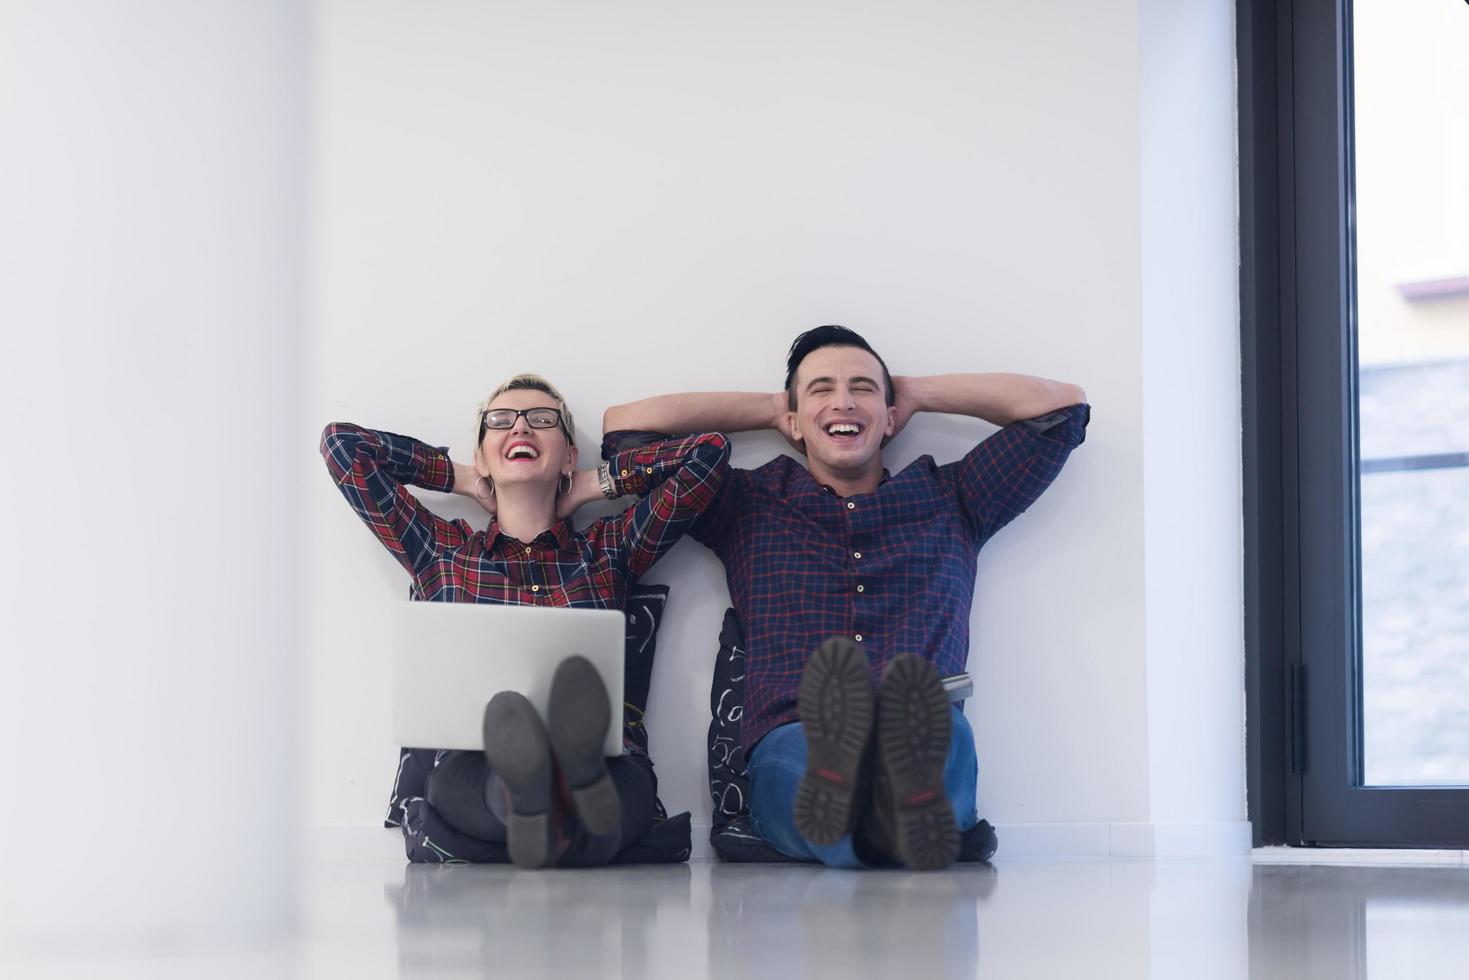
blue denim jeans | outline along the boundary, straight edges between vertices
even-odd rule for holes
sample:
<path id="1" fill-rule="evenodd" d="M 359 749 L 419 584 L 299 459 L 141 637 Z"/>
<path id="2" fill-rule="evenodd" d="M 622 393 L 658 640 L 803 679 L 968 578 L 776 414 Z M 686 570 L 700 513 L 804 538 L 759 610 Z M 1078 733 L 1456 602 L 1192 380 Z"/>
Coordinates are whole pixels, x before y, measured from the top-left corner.
<path id="1" fill-rule="evenodd" d="M 806 769 L 807 743 L 802 725 L 798 722 L 784 725 L 772 730 L 762 738 L 749 762 L 747 772 L 750 783 L 750 808 L 755 828 L 762 838 L 781 853 L 796 859 L 822 863 L 831 867 L 858 868 L 868 866 L 856 855 L 850 834 L 833 845 L 809 844 L 795 829 L 792 811 L 797 787 Z M 959 707 L 953 706 L 952 713 L 951 742 L 944 773 L 945 788 L 961 832 L 977 825 L 977 761 L 971 727 Z"/>

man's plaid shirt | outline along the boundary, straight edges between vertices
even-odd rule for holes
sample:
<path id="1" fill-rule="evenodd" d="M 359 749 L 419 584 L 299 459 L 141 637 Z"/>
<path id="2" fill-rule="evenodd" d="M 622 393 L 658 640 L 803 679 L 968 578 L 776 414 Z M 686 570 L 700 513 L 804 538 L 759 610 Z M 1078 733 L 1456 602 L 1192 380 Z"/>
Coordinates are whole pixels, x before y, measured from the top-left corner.
<path id="1" fill-rule="evenodd" d="M 453 488 L 453 468 L 446 452 L 412 438 L 336 422 L 324 430 L 320 447 L 331 475 L 349 504 L 412 576 L 414 597 L 428 600 L 623 609 L 629 587 L 677 542 L 715 495 L 728 471 L 728 442 L 716 432 L 661 442 L 621 452 L 612 461 L 613 483 L 619 492 L 643 498 L 620 514 L 596 521 L 579 533 L 564 519 L 528 543 L 506 536 L 493 519 L 486 531 L 475 531 L 465 520 L 447 520 L 432 513 L 406 488 L 414 486 L 448 493 Z"/>
<path id="2" fill-rule="evenodd" d="M 816 482 L 800 462 L 783 455 L 754 470 L 732 469 L 715 499 L 689 533 L 712 550 L 725 565 L 730 596 L 744 626 L 746 645 L 746 697 L 741 736 L 748 753 L 770 729 L 797 719 L 798 684 L 808 656 L 823 639 L 840 633 L 860 642 L 869 657 L 874 685 L 890 659 L 911 652 L 934 662 L 941 676 L 963 672 L 968 658 L 970 617 L 978 551 L 993 534 L 1027 509 L 1056 478 L 1071 450 L 1083 442 L 1090 408 L 1083 404 L 1005 427 L 956 462 L 939 467 L 930 455 L 921 457 L 870 493 L 843 499 Z"/>

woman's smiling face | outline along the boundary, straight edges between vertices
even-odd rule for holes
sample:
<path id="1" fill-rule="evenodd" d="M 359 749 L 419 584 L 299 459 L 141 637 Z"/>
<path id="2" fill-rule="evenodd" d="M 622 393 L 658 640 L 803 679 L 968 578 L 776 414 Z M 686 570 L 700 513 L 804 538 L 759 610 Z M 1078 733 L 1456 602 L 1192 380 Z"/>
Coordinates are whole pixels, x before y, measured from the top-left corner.
<path id="1" fill-rule="evenodd" d="M 498 429 L 485 426 L 476 456 L 476 470 L 493 480 L 497 489 L 514 485 L 545 485 L 553 496 L 563 475 L 575 470 L 577 453 L 560 424 L 547 428 L 533 427 L 525 414 L 515 417 L 510 428 Z M 546 409 L 557 412 L 556 398 L 540 390 L 518 389 L 504 392 L 492 400 L 487 411 Z"/>

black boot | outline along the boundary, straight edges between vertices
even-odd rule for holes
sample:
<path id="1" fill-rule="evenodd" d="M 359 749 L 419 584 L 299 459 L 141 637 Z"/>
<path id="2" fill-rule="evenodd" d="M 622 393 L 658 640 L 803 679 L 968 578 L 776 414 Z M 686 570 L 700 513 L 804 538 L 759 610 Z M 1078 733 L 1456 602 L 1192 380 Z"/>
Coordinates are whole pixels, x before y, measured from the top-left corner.
<path id="1" fill-rule="evenodd" d="M 869 770 L 868 751 L 874 718 L 874 703 L 867 656 L 858 644 L 841 636 L 825 640 L 809 658 L 800 683 L 798 711 L 808 745 L 807 766 L 794 799 L 793 818 L 796 829 L 806 841 L 819 845 L 832 845 L 851 833 L 865 801 Z"/>
<path id="2" fill-rule="evenodd" d="M 552 802 L 552 758 L 545 730 L 538 713 L 526 698 L 517 692 L 505 691 L 495 695 L 486 707 L 483 725 L 485 753 L 492 775 L 486 785 L 487 804 L 505 825 L 508 850 L 513 863 L 524 868 L 546 867 L 553 858 L 555 826 Z M 508 812 L 504 812 L 504 800 L 499 785 L 509 796 Z"/>
<path id="3" fill-rule="evenodd" d="M 554 674 L 548 707 L 548 732 L 551 745 L 569 788 L 575 814 L 589 834 L 600 837 L 620 834 L 622 810 L 618 792 L 606 768 L 603 745 L 611 720 L 611 707 L 608 692 L 596 670 L 586 658 L 575 655 L 562 660 Z"/>
<path id="4" fill-rule="evenodd" d="M 917 870 L 938 870 L 953 864 L 958 857 L 960 837 L 943 779 L 951 735 L 951 710 L 937 671 L 931 663 L 913 655 L 902 655 L 888 665 L 878 699 L 878 756 L 872 806 L 878 835 L 902 864 Z"/>

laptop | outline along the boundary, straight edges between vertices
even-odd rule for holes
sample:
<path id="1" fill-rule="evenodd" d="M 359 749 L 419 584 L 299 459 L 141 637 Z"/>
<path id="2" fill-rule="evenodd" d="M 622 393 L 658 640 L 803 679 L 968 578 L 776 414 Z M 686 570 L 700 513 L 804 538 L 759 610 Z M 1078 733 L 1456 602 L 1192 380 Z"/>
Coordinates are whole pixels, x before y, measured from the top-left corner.
<path id="1" fill-rule="evenodd" d="M 625 619 L 621 611 L 536 607 L 493 604 L 411 601 L 396 604 L 393 614 L 394 705 L 393 732 L 397 745 L 417 748 L 483 750 L 482 720 L 486 704 L 498 691 L 513 690 L 524 694 L 545 719 L 553 673 L 561 660 L 574 653 L 586 657 L 598 672 L 609 693 L 611 720 L 603 748 L 607 756 L 622 755 Z"/>

